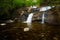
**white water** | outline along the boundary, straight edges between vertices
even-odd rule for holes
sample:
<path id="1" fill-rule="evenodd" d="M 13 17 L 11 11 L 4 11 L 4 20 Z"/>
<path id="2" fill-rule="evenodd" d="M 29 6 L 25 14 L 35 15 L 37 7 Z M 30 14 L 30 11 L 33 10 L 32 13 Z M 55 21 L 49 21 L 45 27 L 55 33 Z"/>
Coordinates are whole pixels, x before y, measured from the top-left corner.
<path id="1" fill-rule="evenodd" d="M 53 7 L 49 6 L 45 6 L 47 7 L 42 7 L 41 6 L 40 11 L 44 12 L 56 6 L 51 6 Z M 45 13 L 43 13 L 42 18 L 42 22 L 40 23 L 44 24 L 45 17 Z"/>
<path id="2" fill-rule="evenodd" d="M 32 18 L 34 13 L 30 13 L 26 21 L 22 23 L 31 23 L 32 22 Z"/>
<path id="3" fill-rule="evenodd" d="M 45 17 L 44 16 L 45 14 L 43 12 L 42 18 L 42 22 L 40 23 L 44 24 L 44 21 Z"/>
<path id="4" fill-rule="evenodd" d="M 41 6 L 40 11 L 46 11 L 50 9 L 56 7 L 54 6 L 44 6 L 46 7 L 42 7 Z"/>
<path id="5" fill-rule="evenodd" d="M 32 14 L 28 14 L 30 15 L 28 16 L 26 21 L 23 23 L 27 23 L 27 26 L 29 27 L 24 28 L 24 31 L 29 31 L 31 27 L 32 19 L 34 13 L 30 13 Z"/>

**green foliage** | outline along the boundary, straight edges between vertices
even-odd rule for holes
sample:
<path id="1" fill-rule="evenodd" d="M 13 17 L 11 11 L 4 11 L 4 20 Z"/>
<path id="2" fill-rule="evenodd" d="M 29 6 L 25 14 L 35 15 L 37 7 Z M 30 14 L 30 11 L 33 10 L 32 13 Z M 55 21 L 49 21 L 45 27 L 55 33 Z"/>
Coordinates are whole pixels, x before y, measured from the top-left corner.
<path id="1" fill-rule="evenodd" d="M 13 1 L 15 4 L 15 6 L 21 6 L 19 7 L 25 6 L 25 0 L 13 0 Z"/>
<path id="2" fill-rule="evenodd" d="M 26 7 L 27 6 L 33 5 L 32 4 L 32 0 L 27 1 L 27 0 L 25 2 Z"/>
<path id="3" fill-rule="evenodd" d="M 40 5 L 40 4 L 42 0 L 14 0 L 14 3 L 18 6 L 23 6 L 21 7 L 25 6 L 29 6 L 36 5 Z"/>
<path id="4" fill-rule="evenodd" d="M 7 7 L 13 8 L 14 7 L 13 0 L 0 0 L 0 7 L 6 8 Z"/>
<path id="5" fill-rule="evenodd" d="M 13 0 L 0 0 L 0 17 L 5 19 L 6 18 L 10 18 L 10 10 L 12 10 L 15 6 L 13 2 Z"/>

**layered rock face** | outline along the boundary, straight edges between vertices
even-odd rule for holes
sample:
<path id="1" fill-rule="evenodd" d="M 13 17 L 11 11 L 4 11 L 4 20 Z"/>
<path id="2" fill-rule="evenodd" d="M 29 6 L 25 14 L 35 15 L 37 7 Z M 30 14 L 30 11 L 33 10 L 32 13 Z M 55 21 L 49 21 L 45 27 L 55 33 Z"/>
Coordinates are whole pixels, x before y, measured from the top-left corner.
<path id="1" fill-rule="evenodd" d="M 45 13 L 45 15 L 44 15 L 44 20 L 46 23 L 50 23 L 51 24 L 52 23 L 52 24 L 57 24 L 60 23 L 59 19 L 60 20 L 60 11 L 59 11 L 60 10 L 59 7 L 55 7 L 51 9 L 44 12 L 39 12 L 39 11 L 36 12 L 36 11 L 34 12 L 34 15 L 33 15 L 32 22 L 41 22 L 42 19 L 42 14 Z M 31 13 L 32 10 L 30 11 L 30 13 L 26 11 L 19 14 L 22 14 L 22 15 L 20 15 L 20 19 L 21 21 L 26 21 L 28 17 L 29 14 Z M 36 9 L 35 10 L 36 10 Z"/>

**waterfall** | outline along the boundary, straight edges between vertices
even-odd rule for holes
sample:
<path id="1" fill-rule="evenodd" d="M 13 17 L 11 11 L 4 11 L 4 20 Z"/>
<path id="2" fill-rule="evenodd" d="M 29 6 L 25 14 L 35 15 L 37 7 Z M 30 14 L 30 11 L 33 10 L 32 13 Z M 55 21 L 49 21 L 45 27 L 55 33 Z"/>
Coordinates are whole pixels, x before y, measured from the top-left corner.
<path id="1" fill-rule="evenodd" d="M 31 27 L 32 18 L 34 13 L 30 13 L 32 14 L 29 14 L 26 21 L 22 23 L 27 23 L 27 26 L 29 27 L 24 28 L 24 31 L 29 31 Z"/>
<path id="2" fill-rule="evenodd" d="M 44 21 L 45 17 L 44 16 L 45 14 L 43 12 L 42 18 L 42 22 L 40 23 L 44 24 Z"/>
<path id="3" fill-rule="evenodd" d="M 39 11 L 46 11 L 51 9 L 55 7 L 56 6 L 44 6 L 46 7 L 41 7 Z"/>
<path id="4" fill-rule="evenodd" d="M 42 17 L 42 22 L 40 23 L 44 24 L 45 18 L 45 11 L 50 10 L 50 9 L 56 7 L 54 6 L 44 6 L 46 7 L 41 7 L 39 11 L 42 12 L 43 12 Z"/>
<path id="5" fill-rule="evenodd" d="M 32 18 L 34 13 L 30 13 L 28 16 L 26 21 L 22 23 L 31 23 L 32 22 Z"/>
<path id="6" fill-rule="evenodd" d="M 32 18 L 34 13 L 33 13 L 29 14 L 29 15 L 26 22 L 31 23 L 32 22 Z"/>

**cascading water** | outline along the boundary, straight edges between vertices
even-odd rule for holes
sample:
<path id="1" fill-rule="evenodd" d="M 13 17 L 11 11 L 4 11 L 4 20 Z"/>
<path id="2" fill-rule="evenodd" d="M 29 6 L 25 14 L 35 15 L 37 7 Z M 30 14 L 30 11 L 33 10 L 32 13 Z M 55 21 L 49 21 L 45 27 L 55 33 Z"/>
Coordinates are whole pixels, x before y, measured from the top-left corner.
<path id="1" fill-rule="evenodd" d="M 31 27 L 32 18 L 34 13 L 30 13 L 32 14 L 28 14 L 30 15 L 28 16 L 26 21 L 23 23 L 27 23 L 27 26 L 29 27 L 24 28 L 24 31 L 29 31 Z"/>
<path id="2" fill-rule="evenodd" d="M 44 11 L 51 10 L 49 9 L 56 7 L 54 6 L 44 6 L 46 7 L 42 7 L 41 6 L 40 11 Z"/>
<path id="3" fill-rule="evenodd" d="M 40 8 L 40 12 L 43 12 L 42 17 L 42 22 L 40 23 L 44 24 L 45 16 L 45 11 L 46 11 L 50 9 L 56 7 L 54 6 L 45 6 L 47 7 L 42 7 Z"/>
<path id="4" fill-rule="evenodd" d="M 45 16 L 44 17 L 45 14 L 43 12 L 42 17 L 42 22 L 40 23 L 44 24 Z"/>
<path id="5" fill-rule="evenodd" d="M 33 22 L 32 21 L 32 18 L 34 13 L 33 13 L 29 14 L 29 15 L 26 22 L 29 23 Z"/>
<path id="6" fill-rule="evenodd" d="M 32 18 L 34 13 L 30 13 L 29 16 L 28 16 L 26 21 L 22 23 L 31 23 L 32 22 Z"/>

